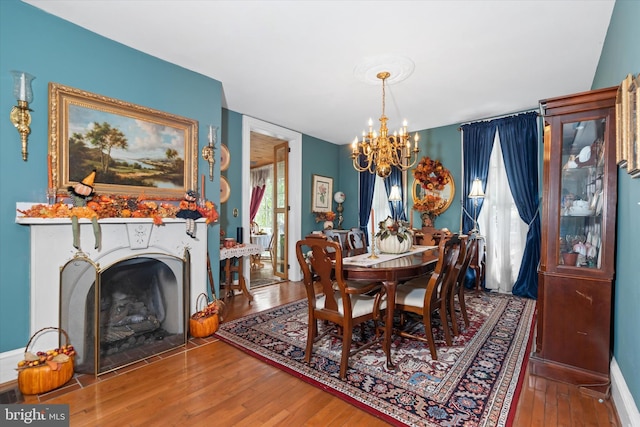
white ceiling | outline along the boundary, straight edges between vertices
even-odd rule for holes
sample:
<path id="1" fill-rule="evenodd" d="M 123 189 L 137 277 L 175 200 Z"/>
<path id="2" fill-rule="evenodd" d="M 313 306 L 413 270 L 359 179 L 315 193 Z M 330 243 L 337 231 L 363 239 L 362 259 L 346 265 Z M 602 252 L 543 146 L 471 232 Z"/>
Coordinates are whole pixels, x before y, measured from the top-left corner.
<path id="1" fill-rule="evenodd" d="M 25 2 L 108 38 L 222 82 L 225 108 L 338 144 L 350 143 L 365 127 L 370 116 L 376 121 L 381 114 L 381 86 L 380 81 L 366 82 L 355 75 L 356 68 L 376 63 L 380 57 L 397 56 L 410 59 L 415 65 L 413 73 L 401 82 L 388 81 L 386 109 L 390 130 L 397 128 L 406 117 L 410 131 L 460 123 L 535 108 L 540 99 L 590 90 L 615 0 L 553 0 L 343 1 L 315 1 L 75 0 L 24 0 Z"/>

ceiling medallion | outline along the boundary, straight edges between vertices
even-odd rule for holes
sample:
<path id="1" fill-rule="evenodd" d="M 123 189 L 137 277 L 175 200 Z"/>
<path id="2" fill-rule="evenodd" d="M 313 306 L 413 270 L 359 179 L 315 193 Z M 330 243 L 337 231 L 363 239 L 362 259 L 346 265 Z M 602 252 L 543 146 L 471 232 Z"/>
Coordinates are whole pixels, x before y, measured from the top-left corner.
<path id="1" fill-rule="evenodd" d="M 385 71 L 391 75 L 386 80 L 386 84 L 393 84 L 401 82 L 408 78 L 414 71 L 415 65 L 413 61 L 407 57 L 396 55 L 382 55 L 378 56 L 365 58 L 354 70 L 354 75 L 360 80 L 366 83 L 378 85 L 380 81 L 378 74 Z"/>

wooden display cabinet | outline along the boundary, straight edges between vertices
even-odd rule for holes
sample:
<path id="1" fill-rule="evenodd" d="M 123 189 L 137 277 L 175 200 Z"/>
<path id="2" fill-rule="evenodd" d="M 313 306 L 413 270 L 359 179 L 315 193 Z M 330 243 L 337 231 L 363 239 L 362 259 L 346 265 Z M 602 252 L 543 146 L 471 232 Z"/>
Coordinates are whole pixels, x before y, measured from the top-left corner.
<path id="1" fill-rule="evenodd" d="M 615 260 L 615 232 L 617 176 L 615 133 L 615 103 L 617 87 L 613 87 L 540 101 L 545 123 L 541 256 L 539 275 L 536 348 L 530 360 L 531 374 L 581 386 L 595 394 L 607 395 L 610 383 L 610 336 L 612 316 L 612 301 Z"/>

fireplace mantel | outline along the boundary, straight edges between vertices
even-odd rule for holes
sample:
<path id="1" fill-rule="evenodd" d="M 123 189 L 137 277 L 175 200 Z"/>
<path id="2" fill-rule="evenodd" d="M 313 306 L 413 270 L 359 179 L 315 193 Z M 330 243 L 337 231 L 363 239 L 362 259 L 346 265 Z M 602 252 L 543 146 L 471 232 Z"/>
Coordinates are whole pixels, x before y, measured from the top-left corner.
<path id="1" fill-rule="evenodd" d="M 44 327 L 59 325 L 60 273 L 61 267 L 78 255 L 84 255 L 97 265 L 99 269 L 105 269 L 119 261 L 135 256 L 150 254 L 161 254 L 184 258 L 185 249 L 190 253 L 190 313 L 196 312 L 196 300 L 200 293 L 207 293 L 207 226 L 203 218 L 196 221 L 196 238 L 186 235 L 185 219 L 165 218 L 162 225 L 155 225 L 151 218 L 112 218 L 98 220 L 101 230 L 101 245 L 96 250 L 92 224 L 90 220 L 80 218 L 80 251 L 74 247 L 71 220 L 67 218 L 31 218 L 23 217 L 17 212 L 15 223 L 30 227 L 30 330 L 32 334 Z M 30 203 L 17 203 L 17 209 L 25 210 L 34 205 Z M 53 342 L 51 348 L 55 347 L 57 343 Z"/>

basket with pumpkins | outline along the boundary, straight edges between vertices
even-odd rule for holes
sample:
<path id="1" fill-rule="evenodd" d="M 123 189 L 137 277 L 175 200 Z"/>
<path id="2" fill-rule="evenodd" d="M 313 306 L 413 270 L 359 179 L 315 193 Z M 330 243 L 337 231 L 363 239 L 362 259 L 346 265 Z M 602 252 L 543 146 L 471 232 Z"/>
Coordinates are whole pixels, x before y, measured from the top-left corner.
<path id="1" fill-rule="evenodd" d="M 44 393 L 55 389 L 67 383 L 72 377 L 74 373 L 74 357 L 76 353 L 74 347 L 70 344 L 68 335 L 62 328 L 46 327 L 33 334 L 28 342 L 25 350 L 24 359 L 18 362 L 18 383 L 20 391 L 26 395 L 32 395 Z M 35 352 L 30 348 L 37 336 L 50 331 L 59 331 L 65 338 L 65 343 L 57 348 L 44 351 L 39 351 Z"/>
<path id="2" fill-rule="evenodd" d="M 217 331 L 219 326 L 221 313 L 223 306 L 223 302 L 217 299 L 210 301 L 205 293 L 202 293 L 198 295 L 196 302 L 196 312 L 190 316 L 189 324 L 190 334 L 192 336 L 198 338 L 208 337 Z"/>

